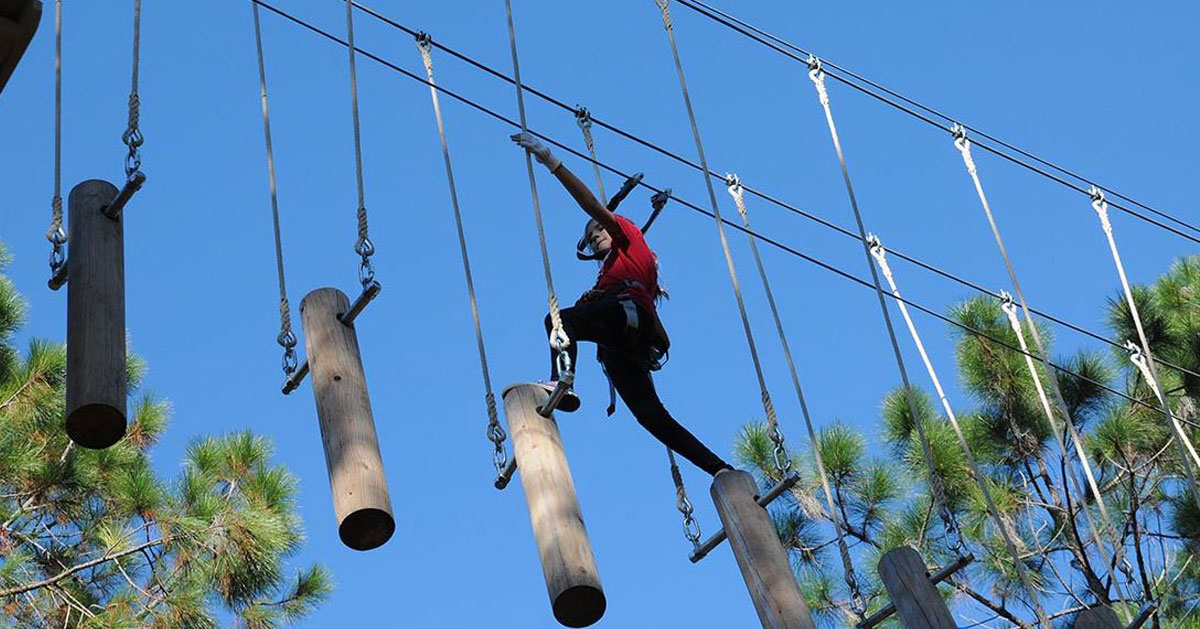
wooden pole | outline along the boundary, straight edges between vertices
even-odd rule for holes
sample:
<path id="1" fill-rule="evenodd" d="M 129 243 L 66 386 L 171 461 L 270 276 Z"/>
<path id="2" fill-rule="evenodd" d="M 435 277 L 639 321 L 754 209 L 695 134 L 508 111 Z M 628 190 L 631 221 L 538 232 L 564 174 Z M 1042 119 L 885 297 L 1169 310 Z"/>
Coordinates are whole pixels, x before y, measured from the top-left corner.
<path id="1" fill-rule="evenodd" d="M 0 92 L 2 92 L 38 28 L 42 12 L 42 3 L 38 0 L 0 0 Z"/>
<path id="2" fill-rule="evenodd" d="M 547 419 L 538 413 L 538 408 L 548 402 L 547 392 L 536 384 L 512 385 L 503 392 L 504 406 L 514 445 L 514 456 L 519 464 L 519 473 L 528 508 L 554 616 L 562 624 L 569 627 L 586 627 L 600 620 L 606 609 L 606 602 L 562 443 L 553 415 Z"/>
<path id="3" fill-rule="evenodd" d="M 878 562 L 878 573 L 904 626 L 909 629 L 955 629 L 956 625 L 944 601 L 930 578 L 922 558 L 913 548 L 900 547 L 887 552 Z"/>
<path id="4" fill-rule="evenodd" d="M 1098 606 L 1090 609 L 1081 614 L 1074 624 L 1074 629 L 1124 629 L 1124 628 L 1115 612 L 1109 606 Z"/>
<path id="5" fill-rule="evenodd" d="M 763 628 L 768 629 L 814 629 L 814 624 L 809 609 L 797 584 L 786 553 L 767 511 L 757 503 L 756 486 L 753 476 L 744 471 L 726 470 L 718 473 L 711 487 L 711 494 Z"/>
<path id="6" fill-rule="evenodd" d="M 68 261 L 69 282 L 68 287 L 66 403 L 66 432 L 75 443 L 85 448 L 102 449 L 113 445 L 124 436 L 126 427 L 126 347 L 123 226 L 121 218 L 111 219 L 102 214 L 102 209 L 118 191 L 112 184 L 99 180 L 87 180 L 74 187 L 68 196 L 70 246 Z"/>
<path id="7" fill-rule="evenodd" d="M 395 525 L 355 329 L 337 319 L 349 309 L 349 299 L 336 288 L 321 288 L 306 295 L 300 305 L 308 360 L 340 539 L 353 550 L 370 550 L 383 545 L 394 533 Z"/>

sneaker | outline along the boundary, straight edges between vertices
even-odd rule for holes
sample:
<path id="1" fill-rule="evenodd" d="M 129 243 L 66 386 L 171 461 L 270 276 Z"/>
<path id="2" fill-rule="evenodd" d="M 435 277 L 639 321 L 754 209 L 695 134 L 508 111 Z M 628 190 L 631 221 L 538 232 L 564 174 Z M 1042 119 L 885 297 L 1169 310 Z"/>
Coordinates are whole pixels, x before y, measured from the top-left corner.
<path id="1" fill-rule="evenodd" d="M 567 389 L 560 401 L 555 410 L 568 413 L 577 411 L 581 405 L 581 400 L 572 389 Z M 558 383 L 557 381 L 551 381 L 547 382 L 540 382 L 537 384 L 547 391 L 547 393 L 552 395 Z"/>

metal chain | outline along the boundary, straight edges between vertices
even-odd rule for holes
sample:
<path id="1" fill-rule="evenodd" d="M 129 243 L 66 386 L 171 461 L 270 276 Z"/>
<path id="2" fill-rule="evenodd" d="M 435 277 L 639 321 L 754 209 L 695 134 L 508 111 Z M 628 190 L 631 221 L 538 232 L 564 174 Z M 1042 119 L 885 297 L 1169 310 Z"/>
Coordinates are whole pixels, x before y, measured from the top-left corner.
<path id="1" fill-rule="evenodd" d="M 887 282 L 905 321 L 915 346 L 924 363 L 927 372 L 968 463 L 970 474 L 980 489 L 989 513 L 999 531 L 1031 604 L 1041 624 L 1048 629 L 1051 625 L 1038 597 L 1038 591 L 1033 585 L 1016 543 L 1015 532 L 1010 528 L 1010 524 L 1001 514 L 987 485 L 987 480 L 980 468 L 947 397 L 899 291 L 886 257 L 886 251 L 877 237 L 871 236 L 871 252 Z"/>
<path id="2" fill-rule="evenodd" d="M 360 120 L 358 99 L 356 63 L 356 51 L 353 18 L 353 0 L 346 0 L 346 14 L 350 85 L 351 90 L 353 134 L 355 155 L 355 167 L 358 205 L 356 210 L 357 228 L 357 238 L 353 249 L 360 257 L 359 277 L 360 283 L 364 289 L 374 282 L 375 272 L 371 257 L 375 252 L 375 247 L 369 236 L 369 228 L 365 197 Z"/>
<path id="3" fill-rule="evenodd" d="M 269 190 L 273 226 L 277 276 L 279 292 L 280 331 L 277 336 L 277 343 L 283 348 L 282 368 L 286 378 L 290 378 L 297 369 L 299 363 L 297 353 L 295 349 L 298 341 L 292 327 L 290 304 L 287 296 L 278 203 L 277 187 L 270 120 L 264 53 L 258 4 L 252 1 L 257 56 L 260 84 L 260 95 L 263 120 Z"/>
<path id="4" fill-rule="evenodd" d="M 1090 192 L 1092 200 L 1091 204 L 1097 215 L 1107 239 L 1131 317 L 1133 319 L 1140 343 L 1138 358 L 1144 363 L 1144 367 L 1135 362 L 1150 386 L 1155 389 L 1160 401 L 1163 413 L 1172 429 L 1195 502 L 1200 508 L 1200 485 L 1198 485 L 1195 468 L 1200 468 L 1200 459 L 1193 444 L 1171 410 L 1168 400 L 1161 393 L 1154 358 L 1116 244 L 1112 226 L 1108 214 L 1108 205 L 1101 190 L 1093 186 Z"/>
<path id="5" fill-rule="evenodd" d="M 672 479 L 676 490 L 676 507 L 683 517 L 683 529 L 685 537 L 693 546 L 694 550 L 699 548 L 702 532 L 698 523 L 694 516 L 694 509 L 687 495 L 682 476 L 673 451 L 668 447 L 667 449 Z"/>
<path id="6" fill-rule="evenodd" d="M 426 33 L 420 31 L 415 38 L 425 68 L 431 95 L 432 103 L 439 135 L 450 194 L 452 211 L 455 223 L 474 326 L 485 393 L 485 399 L 488 416 L 487 436 L 493 445 L 492 460 L 498 474 L 503 472 L 507 464 L 508 456 L 505 444 L 507 436 L 499 421 L 495 397 L 493 393 L 472 272 L 451 161 L 435 78 L 432 57 L 432 38 Z"/>
<path id="7" fill-rule="evenodd" d="M 585 145 L 590 155 L 601 203 L 607 206 L 608 200 L 605 191 L 595 148 L 594 140 L 592 132 L 593 122 L 590 113 L 587 108 L 578 105 L 575 111 L 576 122 L 580 129 L 584 139 Z"/>
<path id="8" fill-rule="evenodd" d="M 131 89 L 128 100 L 128 113 L 127 128 L 121 138 L 127 149 L 127 154 L 125 158 L 125 173 L 128 181 L 133 181 L 141 169 L 141 160 L 140 149 L 144 142 L 144 137 L 140 129 L 140 97 L 138 88 L 140 69 L 140 48 L 141 0 L 134 0 L 134 15 L 132 69 Z"/>
<path id="9" fill-rule="evenodd" d="M 825 76 L 820 59 L 810 55 L 808 62 L 810 70 L 808 75 L 815 88 L 826 119 L 832 141 L 842 172 L 848 198 L 855 217 L 858 234 L 872 279 L 878 302 L 898 369 L 909 410 L 912 415 L 927 470 L 927 479 L 933 500 L 938 508 L 948 543 L 961 559 L 969 555 L 960 528 L 945 496 L 943 481 L 937 470 L 931 445 L 917 406 L 890 313 L 886 304 L 882 287 L 871 253 L 872 240 L 867 233 L 857 202 L 845 157 L 832 113 L 830 98 L 825 83 Z"/>
<path id="10" fill-rule="evenodd" d="M 63 246 L 69 240 L 63 225 L 63 206 L 61 194 L 62 152 L 62 19 L 62 0 L 55 0 L 55 71 L 54 80 L 55 86 L 54 97 L 55 101 L 54 156 L 54 189 L 51 203 L 52 217 L 46 236 L 52 246 L 49 261 L 52 278 L 58 274 L 67 261 Z"/>
<path id="11" fill-rule="evenodd" d="M 556 363 L 558 368 L 560 381 L 570 383 L 574 377 L 573 367 L 568 351 L 570 341 L 562 322 L 559 303 L 554 289 L 552 273 L 537 189 L 532 156 L 525 151 L 528 178 L 530 186 L 533 212 L 536 224 L 548 296 L 548 304 L 551 321 L 550 345 L 557 353 Z M 505 0 L 507 23 L 520 123 L 522 132 L 528 132 L 527 118 L 524 101 L 524 88 L 521 78 L 511 0 Z"/>
<path id="12" fill-rule="evenodd" d="M 851 594 L 855 613 L 861 618 L 865 617 L 866 607 L 844 534 L 840 510 L 830 485 L 818 439 L 799 380 L 798 374 L 773 293 L 757 244 L 757 239 L 749 235 L 750 244 L 786 359 L 805 423 L 830 517 L 835 530 L 838 548 L 844 571 L 843 577 Z M 768 427 L 768 435 L 774 443 L 773 455 L 777 471 L 785 476 L 791 465 L 791 458 L 787 455 L 783 437 L 777 424 Z M 748 234 L 752 233 L 744 197 L 744 188 L 739 177 L 731 173 L 726 176 L 727 190 L 734 200 Z M 781 466 L 781 457 L 786 463 Z"/>

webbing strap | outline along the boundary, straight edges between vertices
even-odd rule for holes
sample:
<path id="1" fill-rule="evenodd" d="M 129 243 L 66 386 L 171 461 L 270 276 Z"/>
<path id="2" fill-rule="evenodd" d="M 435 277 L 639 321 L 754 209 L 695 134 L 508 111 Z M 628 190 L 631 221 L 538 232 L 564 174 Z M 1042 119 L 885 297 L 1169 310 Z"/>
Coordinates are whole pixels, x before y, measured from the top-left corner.
<path id="1" fill-rule="evenodd" d="M 347 42 L 351 99 L 357 199 L 356 219 L 357 225 L 357 238 L 354 249 L 360 257 L 359 279 L 364 289 L 374 281 L 374 268 L 370 258 L 375 252 L 375 248 L 369 236 L 368 214 L 366 209 L 359 107 L 358 99 L 355 38 L 353 18 L 353 0 L 346 0 Z"/>
<path id="2" fill-rule="evenodd" d="M 844 579 L 851 593 L 854 604 L 854 612 L 860 619 L 865 618 L 866 608 L 845 538 L 840 511 L 831 489 L 818 440 L 805 399 L 787 338 L 773 293 L 757 244 L 757 239 L 753 237 L 744 198 L 744 190 L 739 178 L 732 174 L 727 176 L 728 191 L 734 200 L 745 227 L 762 284 L 768 301 L 804 420 L 830 516 L 835 528 L 838 548 L 844 571 Z"/>
<path id="3" fill-rule="evenodd" d="M 63 225 L 63 207 L 61 193 L 62 149 L 62 0 L 55 0 L 55 49 L 54 98 L 55 102 L 54 119 L 54 159 L 53 192 L 51 205 L 52 215 L 51 222 L 46 234 L 46 238 L 52 246 L 49 262 L 52 277 L 56 275 L 65 263 L 65 255 L 62 247 L 69 239 Z"/>
<path id="4" fill-rule="evenodd" d="M 902 299 L 886 257 L 886 251 L 876 238 L 872 237 L 871 255 L 875 258 L 895 298 L 915 346 L 924 363 L 926 370 L 966 458 L 973 478 L 980 489 L 990 515 L 998 528 L 1031 604 L 1041 624 L 1048 629 L 1051 625 L 1038 597 L 1038 592 L 1032 583 L 1016 542 L 1015 533 L 1000 512 L 987 485 L 987 480 L 980 469 L 953 410 L 948 400 L 905 303 Z"/>
<path id="5" fill-rule="evenodd" d="M 488 416 L 487 436 L 494 446 L 493 463 L 498 473 L 502 473 L 507 464 L 508 457 L 505 445 L 506 434 L 500 424 L 488 366 L 485 346 L 471 267 L 457 192 L 434 73 L 432 57 L 432 40 L 426 33 L 420 33 L 417 37 L 417 44 L 426 72 L 430 88 L 432 103 L 441 144 L 453 215 L 456 228 L 476 338 Z"/>
<path id="6" fill-rule="evenodd" d="M 599 195 L 601 203 L 607 206 L 608 200 L 604 189 L 603 180 L 597 158 L 592 130 L 593 125 L 590 113 L 585 107 L 578 107 L 575 112 L 576 122 L 580 129 L 587 149 L 590 156 Z"/>
<path id="7" fill-rule="evenodd" d="M 938 506 L 939 514 L 948 539 L 960 559 L 970 554 L 966 548 L 954 514 L 949 508 L 940 476 L 936 472 L 932 449 L 917 405 L 877 271 L 872 259 L 869 240 L 857 202 L 844 154 L 833 116 L 828 92 L 825 85 L 825 75 L 819 59 L 814 56 L 809 59 L 810 71 L 808 75 L 814 86 L 823 109 L 835 151 L 839 161 L 850 205 L 853 211 L 866 262 L 871 274 L 878 302 L 901 379 L 909 410 L 913 418 L 928 474 L 927 478 L 934 503 Z"/>
<path id="8" fill-rule="evenodd" d="M 560 378 L 566 380 L 573 377 L 573 367 L 570 362 L 566 349 L 570 342 L 562 323 L 559 304 L 555 292 L 549 255 L 548 253 L 532 157 L 529 152 L 525 151 L 525 158 L 531 194 L 533 212 L 537 229 L 540 250 L 547 289 L 549 312 L 551 319 L 550 345 L 559 353 L 558 357 Z M 505 0 L 507 23 L 520 123 L 522 132 L 528 132 L 527 118 L 524 101 L 524 88 L 521 78 L 511 0 Z"/>
<path id="9" fill-rule="evenodd" d="M 1029 308 L 981 182 L 971 151 L 971 144 L 964 127 L 955 124 L 953 131 L 955 147 L 959 150 L 985 214 L 1023 313 L 1031 337 L 1037 350 L 1036 356 L 1049 376 L 1050 389 L 1063 416 L 1074 448 L 1099 511 L 1106 533 L 1113 538 L 1113 549 L 1117 558 L 1116 565 L 1110 559 L 1089 510 L 1081 503 L 1081 508 L 1090 532 L 1108 567 L 1123 565 L 1124 550 L 1121 537 L 1113 524 L 1086 453 L 1081 436 L 1067 406 L 1053 368 L 1049 362 L 1049 353 Z M 1017 337 L 1045 414 L 1062 452 L 1069 457 L 1069 449 L 1063 439 L 1040 377 L 1035 368 L 1017 316 L 1015 305 L 1009 297 L 1003 308 Z M 1075 482 L 1075 492 L 1083 497 L 1082 485 L 1076 473 L 1068 475 L 1069 482 Z M 1122 599 L 1126 597 L 1119 581 L 1114 574 L 1113 583 Z M 1121 608 L 1127 622 L 1132 620 L 1127 609 Z"/>
<path id="10" fill-rule="evenodd" d="M 1107 240 L 1122 287 L 1125 298 L 1138 335 L 1140 346 L 1135 346 L 1141 352 L 1131 352 L 1131 359 L 1138 368 L 1159 399 L 1164 415 L 1173 431 L 1192 493 L 1198 507 L 1200 507 L 1200 485 L 1197 485 L 1196 468 L 1200 468 L 1200 459 L 1194 446 L 1170 408 L 1169 401 L 1162 392 L 1155 362 L 1131 288 L 1129 284 L 1114 236 L 1112 227 L 1108 214 L 1108 205 L 1101 190 L 1093 186 L 1091 190 L 1092 206 L 1096 212 Z"/>
<path id="11" fill-rule="evenodd" d="M 778 421 L 765 380 L 742 294 L 736 268 L 728 242 L 708 167 L 694 111 L 673 32 L 673 28 L 669 10 L 669 0 L 655 0 L 661 11 L 665 30 L 668 38 L 683 97 L 700 163 L 719 237 L 729 273 L 744 330 L 760 389 L 762 403 L 769 425 L 777 425 Z M 790 464 L 790 461 L 776 461 L 777 466 Z"/>
<path id="12" fill-rule="evenodd" d="M 264 131 L 270 202 L 271 206 L 279 297 L 280 330 L 276 341 L 284 350 L 282 365 L 286 377 L 290 377 L 298 367 L 298 360 L 295 349 L 297 340 L 292 327 L 290 305 L 287 294 L 278 203 L 277 185 L 270 120 L 264 52 L 258 4 L 252 2 L 258 67 L 260 82 L 260 92 Z"/>

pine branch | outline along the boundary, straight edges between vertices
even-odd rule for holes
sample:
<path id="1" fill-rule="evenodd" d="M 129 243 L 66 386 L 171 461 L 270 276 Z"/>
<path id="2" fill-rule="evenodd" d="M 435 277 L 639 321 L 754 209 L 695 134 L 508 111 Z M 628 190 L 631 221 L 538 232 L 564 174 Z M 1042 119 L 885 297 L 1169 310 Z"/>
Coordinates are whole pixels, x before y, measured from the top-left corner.
<path id="1" fill-rule="evenodd" d="M 105 555 L 99 558 L 79 564 L 61 572 L 53 577 L 33 583 L 6 589 L 0 591 L 0 599 L 53 585 L 71 576 L 76 573 L 131 554 L 137 553 L 145 549 L 160 545 L 166 542 L 166 538 L 159 538 L 132 548 L 115 553 Z"/>

